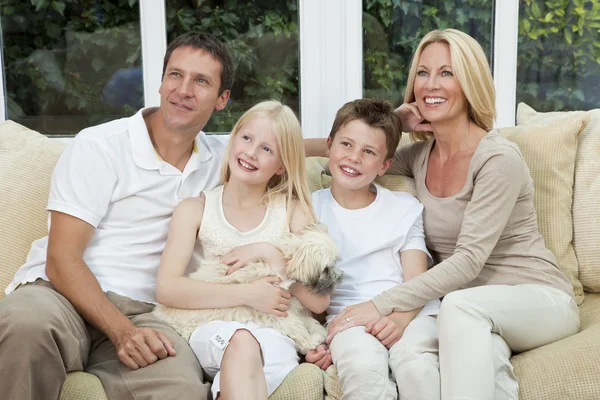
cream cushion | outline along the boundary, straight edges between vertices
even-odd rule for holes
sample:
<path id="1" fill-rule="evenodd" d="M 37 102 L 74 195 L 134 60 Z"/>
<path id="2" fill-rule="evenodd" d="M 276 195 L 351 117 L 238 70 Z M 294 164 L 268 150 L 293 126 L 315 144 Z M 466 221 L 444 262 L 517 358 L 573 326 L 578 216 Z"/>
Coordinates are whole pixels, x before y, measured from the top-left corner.
<path id="1" fill-rule="evenodd" d="M 588 119 L 585 115 L 557 119 L 552 125 L 535 125 L 520 127 L 502 128 L 498 130 L 500 134 L 518 145 L 530 170 L 534 183 L 534 205 L 536 210 L 539 228 L 547 246 L 553 253 L 557 259 L 559 266 L 572 283 L 578 304 L 583 302 L 583 290 L 582 285 L 578 278 L 578 265 L 573 246 L 572 202 L 575 161 L 577 146 L 577 136 Z"/>
<path id="2" fill-rule="evenodd" d="M 0 194 L 0 263 L 0 301 L 4 296 L 4 290 L 12 280 L 15 272 L 25 261 L 31 245 L 33 241 L 47 235 L 47 214 L 46 209 L 51 175 L 55 165 L 65 146 L 62 142 L 50 139 L 38 133 L 11 121 L 0 122 Z"/>
<path id="3" fill-rule="evenodd" d="M 558 112 L 540 113 L 524 103 L 519 103 L 517 111 L 517 122 L 518 126 L 543 125 L 551 124 L 567 116 L 577 118 L 585 115 L 589 116 L 589 121 L 583 128 L 578 138 L 578 144 L 575 162 L 575 173 L 573 203 L 573 244 L 579 267 L 579 278 L 585 290 L 591 292 L 600 292 L 600 109 L 588 111 Z"/>

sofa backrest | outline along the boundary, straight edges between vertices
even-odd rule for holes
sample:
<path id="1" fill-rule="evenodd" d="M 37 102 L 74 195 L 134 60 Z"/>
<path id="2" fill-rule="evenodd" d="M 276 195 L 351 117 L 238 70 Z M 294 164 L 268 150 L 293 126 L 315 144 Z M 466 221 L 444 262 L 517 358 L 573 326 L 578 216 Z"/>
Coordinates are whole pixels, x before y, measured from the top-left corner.
<path id="1" fill-rule="evenodd" d="M 4 296 L 4 290 L 13 278 L 15 272 L 25 261 L 31 245 L 33 241 L 47 235 L 47 213 L 45 209 L 47 202 L 51 175 L 57 161 L 65 146 L 62 142 L 50 139 L 12 121 L 0 122 L 0 301 Z"/>

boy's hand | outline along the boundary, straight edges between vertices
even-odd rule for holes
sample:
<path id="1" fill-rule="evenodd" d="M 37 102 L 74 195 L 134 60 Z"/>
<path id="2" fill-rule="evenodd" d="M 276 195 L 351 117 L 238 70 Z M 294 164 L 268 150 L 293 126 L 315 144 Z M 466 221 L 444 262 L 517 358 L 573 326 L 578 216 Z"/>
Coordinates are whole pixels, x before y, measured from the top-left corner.
<path id="1" fill-rule="evenodd" d="M 331 353 L 326 344 L 321 344 L 315 349 L 308 352 L 305 357 L 306 362 L 314 364 L 321 369 L 325 370 L 332 364 L 332 360 Z"/>
<path id="2" fill-rule="evenodd" d="M 366 328 L 366 332 L 371 334 L 377 338 L 381 343 L 389 349 L 401 338 L 403 332 L 397 324 L 388 316 L 384 316 L 375 321 L 367 322 Z"/>
<path id="3" fill-rule="evenodd" d="M 365 326 L 370 322 L 379 320 L 381 316 L 374 303 L 370 301 L 365 302 L 347 307 L 330 322 L 328 330 L 328 335 L 326 341 L 328 345 L 336 334 L 349 328 L 356 326 Z"/>

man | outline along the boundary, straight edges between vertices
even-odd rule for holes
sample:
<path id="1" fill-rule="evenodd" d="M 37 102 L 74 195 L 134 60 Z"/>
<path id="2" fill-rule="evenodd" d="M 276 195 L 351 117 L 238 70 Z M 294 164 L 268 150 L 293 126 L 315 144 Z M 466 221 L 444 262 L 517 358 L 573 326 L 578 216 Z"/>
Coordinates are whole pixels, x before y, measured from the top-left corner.
<path id="1" fill-rule="evenodd" d="M 213 112 L 224 108 L 228 100 L 233 79 L 233 65 L 227 48 L 213 36 L 203 33 L 188 33 L 174 40 L 165 54 L 160 107 L 153 109 L 143 109 L 133 116 L 86 129 L 77 136 L 62 155 L 53 174 L 48 205 L 51 222 L 49 236 L 34 242 L 26 263 L 17 273 L 0 305 L 0 390 L 4 399 L 58 399 L 68 371 L 84 371 L 98 375 L 110 399 L 205 399 L 211 386 L 202 382 L 202 372 L 195 356 L 185 341 L 167 325 L 150 314 L 154 306 L 156 273 L 166 238 L 172 212 L 178 201 L 219 185 L 219 170 L 226 144 L 222 139 L 200 133 Z"/>

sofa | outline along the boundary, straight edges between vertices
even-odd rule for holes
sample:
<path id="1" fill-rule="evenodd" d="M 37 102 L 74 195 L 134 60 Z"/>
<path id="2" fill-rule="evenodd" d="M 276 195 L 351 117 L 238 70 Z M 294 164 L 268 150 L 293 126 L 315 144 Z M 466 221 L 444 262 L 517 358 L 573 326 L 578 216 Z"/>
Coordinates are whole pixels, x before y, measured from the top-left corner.
<path id="1" fill-rule="evenodd" d="M 47 227 L 48 215 L 45 209 L 48 197 L 51 174 L 58 159 L 66 145 L 58 140 L 53 140 L 12 121 L 0 122 L 0 302 L 4 297 L 4 290 L 13 278 L 15 272 L 25 261 L 32 241 L 47 235 Z M 312 364 L 304 363 L 293 370 L 275 392 L 270 396 L 270 400 L 322 400 L 324 395 L 323 383 L 324 375 L 319 368 Z M 61 392 L 60 400 L 108 400 L 100 381 L 96 376 L 82 371 L 68 373 Z"/>
<path id="2" fill-rule="evenodd" d="M 531 172 L 535 190 L 534 201 L 540 230 L 547 246 L 555 255 L 560 267 L 572 283 L 580 311 L 581 331 L 575 335 L 533 350 L 513 355 L 511 362 L 519 382 L 519 399 L 524 400 L 600 400 L 600 109 L 589 111 L 539 113 L 522 102 L 517 108 L 517 127 L 500 128 L 500 134 L 518 144 Z M 324 172 L 327 159 L 309 159 L 309 181 L 312 190 L 330 186 L 331 178 Z M 406 191 L 415 194 L 412 178 L 387 176 L 378 178 L 379 184 L 392 190 Z M 328 400 L 341 399 L 341 390 L 334 365 L 325 372 L 324 384 Z M 403 135 L 401 146 L 409 141 L 409 135 Z"/>
<path id="3" fill-rule="evenodd" d="M 548 247 L 554 252 L 561 268 L 572 282 L 581 313 L 581 329 L 578 334 L 554 343 L 512 357 L 511 361 L 520 383 L 519 398 L 525 400 L 600 399 L 600 294 L 600 110 L 550 113 L 539 113 L 524 104 L 519 104 L 516 127 L 501 129 L 501 134 L 519 145 L 530 168 L 535 184 L 535 203 L 540 229 Z M 65 145 L 60 141 L 52 140 L 11 121 L 0 122 L 0 260 L 0 288 L 4 289 L 12 279 L 15 271 L 24 262 L 32 241 L 47 234 L 47 213 L 45 209 L 51 172 Z M 313 365 L 304 363 L 297 367 L 270 398 L 277 399 L 341 399 L 341 392 L 334 365 L 324 372 Z M 97 377 L 83 372 L 70 372 L 63 387 L 61 400 L 98 400 L 107 398 Z M 330 186 L 331 179 L 325 172 L 326 158 L 310 158 L 307 162 L 309 186 L 314 190 Z M 415 193 L 412 179 L 399 176 L 378 177 L 378 183 L 391 189 Z M 409 140 L 408 135 L 403 135 L 401 146 Z M 0 301 L 5 296 L 1 290 Z"/>

